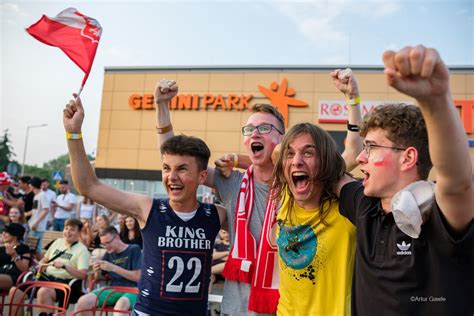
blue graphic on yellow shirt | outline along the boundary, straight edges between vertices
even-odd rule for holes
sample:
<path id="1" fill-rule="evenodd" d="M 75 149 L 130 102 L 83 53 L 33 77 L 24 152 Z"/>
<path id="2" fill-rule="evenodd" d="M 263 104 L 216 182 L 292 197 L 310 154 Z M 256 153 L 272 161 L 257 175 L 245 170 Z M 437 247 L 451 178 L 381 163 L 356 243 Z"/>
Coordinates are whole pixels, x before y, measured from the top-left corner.
<path id="1" fill-rule="evenodd" d="M 303 269 L 312 263 L 317 251 L 317 237 L 310 226 L 306 225 L 289 226 L 281 225 L 280 228 L 280 232 L 277 241 L 279 249 L 279 254 L 284 263 L 289 267 L 293 269 Z"/>

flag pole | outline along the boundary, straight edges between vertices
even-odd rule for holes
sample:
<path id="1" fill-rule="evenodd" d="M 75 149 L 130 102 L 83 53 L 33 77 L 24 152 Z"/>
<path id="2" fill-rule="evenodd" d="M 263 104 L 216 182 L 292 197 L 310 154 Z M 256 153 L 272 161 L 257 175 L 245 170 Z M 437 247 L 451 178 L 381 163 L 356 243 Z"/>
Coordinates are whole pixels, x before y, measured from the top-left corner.
<path id="1" fill-rule="evenodd" d="M 79 97 L 83 89 L 83 85 L 81 85 L 79 90 L 77 94 L 78 96 Z"/>

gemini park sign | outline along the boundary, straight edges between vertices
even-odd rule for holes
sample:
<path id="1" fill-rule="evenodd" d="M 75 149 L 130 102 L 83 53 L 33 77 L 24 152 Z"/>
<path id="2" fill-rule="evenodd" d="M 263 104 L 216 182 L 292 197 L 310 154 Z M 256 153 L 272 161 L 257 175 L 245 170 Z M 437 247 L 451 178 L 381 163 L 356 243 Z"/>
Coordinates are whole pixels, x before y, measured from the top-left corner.
<path id="1" fill-rule="evenodd" d="M 229 94 L 226 96 L 220 94 L 216 95 L 212 94 L 196 95 L 184 95 L 180 94 L 172 99 L 170 105 L 170 110 L 216 110 L 221 109 L 229 111 L 235 110 L 240 111 L 251 109 L 250 101 L 253 97 L 253 94 L 244 95 Z M 272 82 L 269 88 L 258 84 L 259 91 L 267 98 L 272 105 L 278 109 L 285 119 L 286 126 L 288 126 L 288 107 L 307 107 L 308 103 L 295 98 L 296 92 L 294 89 L 289 87 L 287 78 L 284 78 L 280 85 L 276 82 Z M 135 110 L 151 110 L 155 108 L 154 98 L 153 94 L 132 94 L 129 98 L 129 107 Z"/>
<path id="2" fill-rule="evenodd" d="M 179 94 L 172 99 L 170 105 L 170 110 L 211 110 L 242 111 L 251 109 L 250 101 L 255 96 L 251 94 L 245 95 L 230 94 L 226 95 L 218 94 Z M 284 117 L 286 126 L 288 126 L 289 107 L 307 107 L 308 103 L 306 101 L 295 99 L 296 91 L 288 86 L 288 81 L 285 77 L 279 85 L 276 81 L 271 83 L 270 87 L 258 85 L 259 90 L 269 101 Z M 347 107 L 344 100 L 319 100 L 319 123 L 343 123 L 347 122 Z M 454 104 L 458 108 L 466 133 L 470 134 L 474 132 L 473 115 L 474 100 L 454 100 Z M 132 94 L 129 98 L 128 103 L 130 108 L 134 110 L 152 110 L 156 107 L 153 94 Z M 371 111 L 378 105 L 389 102 L 397 102 L 399 101 L 377 100 L 362 100 L 361 105 L 363 115 Z"/>

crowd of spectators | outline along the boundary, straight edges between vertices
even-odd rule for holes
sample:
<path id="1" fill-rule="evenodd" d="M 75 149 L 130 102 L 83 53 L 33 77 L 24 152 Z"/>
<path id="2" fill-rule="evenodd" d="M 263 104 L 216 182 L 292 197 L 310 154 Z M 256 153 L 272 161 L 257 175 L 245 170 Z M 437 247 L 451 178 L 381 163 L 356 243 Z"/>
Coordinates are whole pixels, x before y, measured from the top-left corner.
<path id="1" fill-rule="evenodd" d="M 136 287 L 139 276 L 139 271 L 142 243 L 141 235 L 137 221 L 131 217 L 126 217 L 111 210 L 107 210 L 87 197 L 79 197 L 70 190 L 68 180 L 60 181 L 56 191 L 47 180 L 32 176 L 22 176 L 17 181 L 4 172 L 0 172 L 0 229 L 1 233 L 0 244 L 0 291 L 10 292 L 9 300 L 13 303 L 17 303 L 22 293 L 21 281 L 17 283 L 29 271 L 35 271 L 29 275 L 34 280 L 52 281 L 70 284 L 72 291 L 70 303 L 75 303 L 82 297 L 77 307 L 91 309 L 91 301 L 97 294 L 93 287 L 101 282 L 113 286 L 121 286 Z M 61 300 L 61 292 L 43 288 L 35 292 L 39 304 L 51 305 Z M 120 295 L 113 295 L 109 303 L 117 309 L 130 309 L 135 300 L 134 294 L 127 293 L 122 299 Z M 55 239 L 49 245 L 42 243 L 45 231 L 62 231 L 62 238 Z M 107 293 L 101 294 L 99 301 L 101 305 Z M 46 316 L 48 310 L 41 311 Z"/>

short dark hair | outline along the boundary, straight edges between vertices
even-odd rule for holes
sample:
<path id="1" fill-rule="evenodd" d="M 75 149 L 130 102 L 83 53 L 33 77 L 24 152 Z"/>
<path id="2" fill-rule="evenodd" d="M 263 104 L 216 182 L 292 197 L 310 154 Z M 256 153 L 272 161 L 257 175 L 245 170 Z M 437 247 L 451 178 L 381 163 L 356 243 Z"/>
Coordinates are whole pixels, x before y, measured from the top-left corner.
<path id="1" fill-rule="evenodd" d="M 49 184 L 49 180 L 46 178 L 42 178 L 41 180 L 42 184 L 44 182 L 48 182 Z"/>
<path id="2" fill-rule="evenodd" d="M 99 233 L 99 237 L 102 237 L 108 234 L 110 234 L 114 236 L 118 236 L 119 234 L 117 230 L 114 226 L 107 226 L 106 228 L 102 229 Z"/>
<path id="3" fill-rule="evenodd" d="M 385 131 L 388 139 L 393 142 L 395 146 L 404 148 L 411 147 L 417 148 L 418 156 L 417 164 L 419 177 L 423 180 L 427 179 L 432 166 L 428 145 L 428 136 L 425 122 L 422 114 L 420 108 L 414 105 L 401 103 L 391 103 L 378 106 L 374 111 L 369 113 L 365 116 L 362 124 L 360 134 L 364 138 L 370 130 L 381 129 Z"/>
<path id="4" fill-rule="evenodd" d="M 67 184 L 65 185 L 69 184 L 68 180 L 62 180 L 58 183 L 63 184 Z"/>
<path id="5" fill-rule="evenodd" d="M 283 115 L 273 106 L 269 104 L 263 103 L 257 103 L 252 106 L 252 112 L 255 113 L 265 113 L 273 115 L 278 121 L 280 124 L 281 132 L 285 133 L 285 123 Z"/>
<path id="6" fill-rule="evenodd" d="M 211 154 L 210 150 L 204 141 L 198 138 L 190 136 L 182 135 L 178 135 L 170 138 L 162 144 L 160 149 L 162 155 L 166 154 L 195 157 L 199 170 L 206 170 L 208 165 L 209 159 Z"/>
<path id="7" fill-rule="evenodd" d="M 23 176 L 18 179 L 24 183 L 27 183 L 28 184 L 31 179 L 31 177 L 29 176 Z"/>
<path id="8" fill-rule="evenodd" d="M 78 228 L 79 231 L 81 231 L 83 227 L 83 224 L 79 219 L 75 218 L 70 218 L 65 221 L 65 227 L 68 226 L 74 227 L 74 226 Z"/>
<path id="9" fill-rule="evenodd" d="M 41 188 L 41 179 L 37 177 L 34 177 L 29 180 L 29 184 L 33 186 L 34 188 L 39 189 Z"/>

